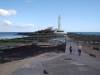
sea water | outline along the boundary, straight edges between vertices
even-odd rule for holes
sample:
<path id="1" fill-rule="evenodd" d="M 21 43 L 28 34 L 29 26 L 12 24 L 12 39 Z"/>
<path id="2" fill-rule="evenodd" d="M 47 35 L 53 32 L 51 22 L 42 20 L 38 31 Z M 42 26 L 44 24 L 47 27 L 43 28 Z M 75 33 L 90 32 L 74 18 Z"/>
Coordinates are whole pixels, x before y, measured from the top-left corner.
<path id="1" fill-rule="evenodd" d="M 19 35 L 18 33 L 20 33 L 20 32 L 0 32 L 0 39 L 13 39 L 13 38 L 21 38 L 24 37 L 24 35 Z M 22 32 L 21 33 L 22 33 Z"/>
<path id="2" fill-rule="evenodd" d="M 100 32 L 74 32 L 74 33 L 86 35 L 100 35 Z"/>

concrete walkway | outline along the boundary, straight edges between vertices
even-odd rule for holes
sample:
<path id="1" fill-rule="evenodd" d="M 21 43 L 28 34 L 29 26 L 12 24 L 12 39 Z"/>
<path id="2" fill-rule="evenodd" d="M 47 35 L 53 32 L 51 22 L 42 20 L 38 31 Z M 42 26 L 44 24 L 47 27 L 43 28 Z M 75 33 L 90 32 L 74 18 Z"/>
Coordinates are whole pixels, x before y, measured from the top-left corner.
<path id="1" fill-rule="evenodd" d="M 58 54 L 54 54 L 54 55 L 53 57 L 52 53 L 47 53 L 43 55 L 38 57 L 39 58 L 34 58 L 32 62 L 29 64 L 25 64 L 22 66 L 21 66 L 10 74 L 13 75 L 100 75 L 100 60 L 98 60 L 95 58 L 88 56 L 89 55 L 82 52 L 82 55 L 80 56 L 78 56 L 77 48 L 77 44 L 73 42 L 71 42 L 67 44 L 66 48 L 66 52 L 64 53 Z M 71 44 L 73 48 L 73 52 L 71 56 L 69 53 L 69 45 Z"/>
<path id="2" fill-rule="evenodd" d="M 100 71 L 99 66 L 100 68 L 99 63 L 99 61 L 95 60 L 96 59 L 90 57 L 87 55 L 83 53 L 82 52 L 82 56 L 78 56 L 77 53 L 77 52 L 76 50 L 76 54 L 70 55 L 69 54 L 66 50 L 66 53 L 59 54 L 53 57 L 45 59 L 45 57 L 43 60 L 43 57 L 39 58 L 38 60 L 36 59 L 35 58 L 31 64 L 26 64 L 18 69 L 17 68 L 14 72 L 13 71 L 11 75 L 100 75 Z M 49 54 L 45 54 L 49 56 L 51 54 L 47 53 Z M 48 73 L 44 73 L 44 69 L 45 71 Z"/>
<path id="3" fill-rule="evenodd" d="M 99 69 L 100 69 L 100 60 L 95 58 L 96 57 L 92 57 L 87 54 L 83 52 L 82 52 L 80 57 L 78 54 L 78 50 L 77 52 L 78 49 L 77 44 L 73 42 L 68 45 L 68 43 L 66 47 L 66 52 L 65 53 L 67 57 L 70 57 L 74 60 L 85 64 L 94 68 Z M 69 48 L 70 44 L 73 48 L 73 51 L 71 56 L 69 52 Z"/>

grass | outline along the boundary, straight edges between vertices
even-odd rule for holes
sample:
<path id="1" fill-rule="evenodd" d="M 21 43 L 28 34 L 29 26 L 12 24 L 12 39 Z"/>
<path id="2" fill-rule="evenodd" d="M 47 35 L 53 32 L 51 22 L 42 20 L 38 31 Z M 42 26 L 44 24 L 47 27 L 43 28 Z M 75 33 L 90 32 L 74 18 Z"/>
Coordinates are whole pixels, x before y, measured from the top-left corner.
<path id="1" fill-rule="evenodd" d="M 0 45 L 5 45 L 3 46 L 7 45 L 11 45 L 22 44 L 29 43 L 33 41 L 29 39 L 31 38 L 17 38 L 15 39 L 1 39 L 0 41 Z"/>

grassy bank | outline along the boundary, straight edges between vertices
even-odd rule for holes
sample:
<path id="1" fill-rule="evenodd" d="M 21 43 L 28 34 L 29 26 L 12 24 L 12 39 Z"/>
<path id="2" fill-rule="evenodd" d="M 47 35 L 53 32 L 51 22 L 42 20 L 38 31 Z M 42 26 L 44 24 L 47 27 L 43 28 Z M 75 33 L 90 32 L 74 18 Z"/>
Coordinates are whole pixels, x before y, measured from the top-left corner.
<path id="1" fill-rule="evenodd" d="M 1 39 L 0 41 L 0 45 L 13 45 L 20 44 L 23 43 L 21 44 L 25 43 L 23 44 L 28 43 L 32 43 L 33 40 L 32 37 L 22 37 L 24 38 L 20 38 L 8 39 Z"/>

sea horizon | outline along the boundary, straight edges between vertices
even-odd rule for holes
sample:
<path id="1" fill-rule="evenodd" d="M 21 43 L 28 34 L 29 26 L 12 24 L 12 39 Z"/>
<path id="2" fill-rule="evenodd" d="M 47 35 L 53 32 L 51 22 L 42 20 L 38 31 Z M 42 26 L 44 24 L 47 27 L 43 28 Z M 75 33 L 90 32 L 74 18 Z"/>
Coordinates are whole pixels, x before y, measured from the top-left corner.
<path id="1" fill-rule="evenodd" d="M 7 39 L 20 38 L 24 37 L 25 35 L 18 34 L 21 33 L 33 33 L 31 32 L 0 32 L 0 39 Z M 75 33 L 88 35 L 100 35 L 100 32 L 72 32 L 70 33 Z"/>
<path id="2" fill-rule="evenodd" d="M 18 34 L 21 33 L 27 33 L 25 32 L 0 32 L 0 39 L 8 39 L 21 38 L 26 36 L 24 35 Z"/>
<path id="3" fill-rule="evenodd" d="M 95 35 L 99 36 L 100 34 L 100 32 L 67 32 L 70 33 L 74 33 L 86 35 Z"/>

